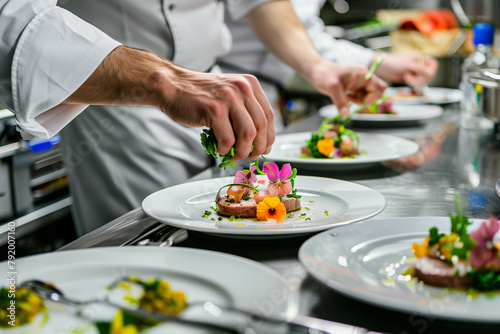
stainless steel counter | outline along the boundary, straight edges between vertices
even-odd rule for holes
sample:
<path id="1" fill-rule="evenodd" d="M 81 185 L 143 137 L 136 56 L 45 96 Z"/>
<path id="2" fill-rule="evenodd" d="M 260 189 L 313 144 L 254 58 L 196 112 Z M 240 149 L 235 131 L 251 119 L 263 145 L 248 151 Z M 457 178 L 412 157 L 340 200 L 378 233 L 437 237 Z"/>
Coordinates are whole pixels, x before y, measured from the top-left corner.
<path id="1" fill-rule="evenodd" d="M 424 216 L 445 216 L 454 210 L 454 194 L 460 195 L 466 215 L 475 218 L 486 218 L 491 215 L 500 216 L 500 200 L 495 193 L 495 185 L 500 176 L 500 143 L 492 141 L 492 129 L 478 130 L 458 126 L 458 112 L 449 105 L 441 118 L 422 124 L 407 124 L 403 127 L 369 128 L 353 128 L 358 131 L 383 133 L 411 138 L 420 144 L 420 151 L 412 157 L 353 171 L 335 172 L 323 172 L 300 170 L 300 175 L 312 175 L 342 179 L 362 184 L 381 192 L 387 200 L 387 207 L 384 212 L 374 219 L 386 217 Z M 252 259 L 268 265 L 281 273 L 292 287 L 299 289 L 301 297 L 300 313 L 326 319 L 365 327 L 377 331 L 395 333 L 500 333 L 500 326 L 462 322 L 452 322 L 435 318 L 397 312 L 359 302 L 329 289 L 309 276 L 297 259 L 297 253 L 300 246 L 311 235 L 274 240 L 237 240 L 189 231 L 189 237 L 173 247 L 190 247 L 220 251 Z M 138 208 L 66 246 L 61 250 L 108 246 L 122 246 L 159 224 L 149 218 Z M 316 115 L 288 127 L 287 132 L 315 130 L 322 119 Z M 192 180 L 216 177 L 229 173 L 210 168 Z"/>

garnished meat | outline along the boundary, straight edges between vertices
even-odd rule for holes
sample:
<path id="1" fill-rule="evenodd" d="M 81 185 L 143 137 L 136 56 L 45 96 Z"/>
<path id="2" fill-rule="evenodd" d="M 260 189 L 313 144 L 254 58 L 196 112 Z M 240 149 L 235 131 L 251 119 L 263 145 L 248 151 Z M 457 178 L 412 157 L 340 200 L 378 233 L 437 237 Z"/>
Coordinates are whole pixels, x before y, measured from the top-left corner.
<path id="1" fill-rule="evenodd" d="M 414 276 L 425 283 L 433 286 L 453 288 L 467 288 L 473 286 L 473 279 L 469 276 L 467 276 L 467 271 L 470 270 L 468 263 L 464 261 L 458 261 L 454 264 L 450 264 L 444 261 L 431 257 L 426 256 L 418 258 L 414 266 Z"/>

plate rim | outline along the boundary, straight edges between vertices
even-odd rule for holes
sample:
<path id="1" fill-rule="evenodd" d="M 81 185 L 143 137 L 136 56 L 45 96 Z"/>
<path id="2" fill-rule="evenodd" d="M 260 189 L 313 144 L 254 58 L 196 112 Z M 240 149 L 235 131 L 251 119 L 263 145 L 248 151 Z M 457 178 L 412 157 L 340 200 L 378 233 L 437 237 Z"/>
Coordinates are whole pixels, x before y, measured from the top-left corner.
<path id="1" fill-rule="evenodd" d="M 449 100 L 409 100 L 408 101 L 402 100 L 396 100 L 392 102 L 395 104 L 405 105 L 409 105 L 422 104 L 420 105 L 432 104 L 443 105 L 451 103 L 455 103 L 460 102 L 463 98 L 463 94 L 460 89 L 443 87 L 428 87 L 429 90 L 446 91 L 453 95 L 457 95 L 456 98 Z M 388 90 L 390 91 L 398 89 L 411 89 L 407 86 L 396 87 L 392 86 L 388 87 L 386 91 Z"/>
<path id="2" fill-rule="evenodd" d="M 325 224 L 314 226 L 310 226 L 303 229 L 269 229 L 255 230 L 208 228 L 199 228 L 180 223 L 175 220 L 171 220 L 160 217 L 144 207 L 146 203 L 156 196 L 161 196 L 162 192 L 173 192 L 180 188 L 192 186 L 215 181 L 224 184 L 231 183 L 233 176 L 222 177 L 188 182 L 165 188 L 157 191 L 149 195 L 142 201 L 141 206 L 144 213 L 153 219 L 165 224 L 194 231 L 237 238 L 246 237 L 253 237 L 257 238 L 262 237 L 278 237 L 287 236 L 291 237 L 301 235 L 313 233 L 325 230 L 335 226 L 340 226 L 355 223 L 373 218 L 385 210 L 387 205 L 387 201 L 383 195 L 376 190 L 361 184 L 353 182 L 338 179 L 303 175 L 298 175 L 296 181 L 306 182 L 308 179 L 313 180 L 321 180 L 330 182 L 332 187 L 341 185 L 341 184 L 370 193 L 374 197 L 373 201 L 377 200 L 377 209 L 368 214 L 347 221 L 330 224 Z M 311 188 L 301 188 L 305 191 Z M 341 195 L 333 194 L 343 199 Z M 327 192 L 332 192 L 335 190 L 330 190 Z M 191 221 L 186 218 L 183 220 Z M 202 220 L 193 220 L 197 222 Z M 299 188 L 299 194 L 301 189 Z M 175 210 L 178 210 L 176 206 Z"/>
<path id="3" fill-rule="evenodd" d="M 329 159 L 301 158 L 297 157 L 289 158 L 276 158 L 273 154 L 273 150 L 265 157 L 269 160 L 279 162 L 288 162 L 302 166 L 308 165 L 335 166 L 359 166 L 384 162 L 409 156 L 418 152 L 420 148 L 416 142 L 408 139 L 396 136 L 384 134 L 358 131 L 357 132 L 362 146 L 362 137 L 375 137 L 384 138 L 387 140 L 396 140 L 409 146 L 413 146 L 413 150 L 410 150 L 404 154 L 387 157 L 382 157 L 367 159 Z M 302 137 L 306 138 L 310 136 L 313 131 L 303 131 L 305 132 L 285 133 L 277 135 L 273 146 L 279 144 L 279 140 L 286 137 Z"/>
<path id="4" fill-rule="evenodd" d="M 362 122 L 385 123 L 394 123 L 395 125 L 398 123 L 416 122 L 430 120 L 441 116 L 444 112 L 444 108 L 440 105 L 428 104 L 397 104 L 396 106 L 399 108 L 409 107 L 413 108 L 428 109 L 435 109 L 432 113 L 430 112 L 426 115 L 418 117 L 403 117 L 396 115 L 381 115 L 377 114 L 373 115 L 369 114 L 356 114 L 352 116 L 352 121 L 358 123 Z M 319 108 L 318 113 L 321 117 L 326 118 L 324 114 L 327 113 L 323 110 L 332 109 L 337 110 L 335 104 L 329 104 Z"/>
<path id="5" fill-rule="evenodd" d="M 343 229 L 350 228 L 349 224 L 348 226 L 343 226 L 319 233 L 311 237 L 302 244 L 298 253 L 299 262 L 305 267 L 306 271 L 320 283 L 343 295 L 358 301 L 384 309 L 388 309 L 399 312 L 410 313 L 416 313 L 420 315 L 436 317 L 445 320 L 449 320 L 465 322 L 470 321 L 482 323 L 500 323 L 500 318 L 494 318 L 480 317 L 476 314 L 473 315 L 453 312 L 448 312 L 436 313 L 424 308 L 413 308 L 415 305 L 401 299 L 388 298 L 384 293 L 384 289 L 377 295 L 378 299 L 363 293 L 354 288 L 342 283 L 336 281 L 332 278 L 326 279 L 317 272 L 312 271 L 309 264 L 305 259 L 305 250 L 312 243 L 323 238 L 327 234 Z M 366 223 L 371 224 L 375 224 L 386 221 L 394 222 L 404 220 L 429 220 L 438 221 L 438 224 L 442 224 L 449 223 L 449 216 L 415 216 L 413 217 L 387 217 L 374 219 L 358 224 L 360 226 Z M 486 219 L 469 218 L 476 224 L 478 224 Z M 422 230 L 420 231 L 408 231 L 416 233 L 425 233 L 429 230 Z M 352 245 L 345 245 L 345 249 L 351 249 Z M 416 224 L 407 223 L 407 226 L 414 227 Z M 329 255 L 335 252 L 330 250 Z M 360 276 L 354 273 L 356 278 Z M 352 269 L 348 272 L 353 273 Z M 331 264 L 331 262 L 326 263 Z"/>
<path id="6" fill-rule="evenodd" d="M 276 270 L 260 262 L 244 257 L 224 252 L 194 248 L 178 247 L 167 247 L 163 248 L 153 247 L 125 246 L 114 246 L 110 247 L 96 247 L 50 252 L 16 258 L 16 266 L 39 262 L 50 263 L 62 259 L 68 262 L 71 258 L 84 256 L 88 258 L 88 262 L 97 266 L 108 263 L 126 265 L 131 255 L 136 258 L 148 258 L 146 264 L 142 262 L 131 264 L 140 267 L 144 266 L 156 270 L 175 271 L 180 268 L 161 266 L 162 261 L 154 264 L 154 260 L 183 256 L 194 259 L 214 259 L 225 265 L 226 263 L 238 264 L 247 268 L 251 271 L 257 271 L 261 277 L 265 275 L 267 283 L 271 279 L 275 280 L 268 290 L 269 294 L 279 285 L 285 292 L 287 297 L 283 303 L 283 307 L 276 310 L 273 314 L 282 316 L 289 321 L 298 314 L 300 298 L 298 290 L 291 287 L 286 281 L 284 276 Z M 182 268 L 183 273 L 208 281 L 224 288 L 230 293 L 230 297 L 234 299 L 234 306 L 252 310 L 256 310 L 255 305 L 240 305 L 244 301 L 237 301 L 237 288 L 228 289 L 213 277 L 207 277 L 192 266 L 186 271 L 187 266 Z M 31 278 L 42 270 L 39 264 L 34 273 L 28 266 L 17 276 Z M 102 255 L 96 263 L 94 256 Z M 0 265 L 6 265 L 7 261 L 1 261 Z M 220 274 L 214 272 L 211 276 Z M 264 285 L 255 284 L 260 287 Z M 61 271 L 66 270 L 62 267 Z"/>
<path id="7" fill-rule="evenodd" d="M 495 188 L 495 192 L 498 198 L 500 199 L 500 178 L 499 178 L 496 183 Z"/>

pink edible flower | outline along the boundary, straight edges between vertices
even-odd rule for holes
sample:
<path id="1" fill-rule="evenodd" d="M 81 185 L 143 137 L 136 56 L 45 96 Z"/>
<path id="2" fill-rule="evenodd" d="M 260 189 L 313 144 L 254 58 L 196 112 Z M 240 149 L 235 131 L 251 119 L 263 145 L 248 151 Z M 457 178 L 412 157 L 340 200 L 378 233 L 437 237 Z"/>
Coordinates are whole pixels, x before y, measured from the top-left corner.
<path id="1" fill-rule="evenodd" d="M 257 182 L 257 178 L 254 172 L 256 169 L 255 165 L 248 170 L 239 170 L 235 175 L 234 179 L 234 183 L 247 184 L 251 186 L 253 186 L 255 181 L 256 182 Z M 252 192 L 251 188 L 246 187 L 245 190 L 245 194 L 249 196 Z"/>
<path id="2" fill-rule="evenodd" d="M 471 251 L 469 257 L 469 261 L 472 267 L 477 268 L 482 268 L 488 265 L 496 265 L 499 261 L 499 255 L 498 257 L 499 250 L 494 246 L 493 238 L 500 228 L 500 223 L 495 217 L 491 217 L 488 221 L 484 221 L 478 229 L 470 233 L 472 239 L 478 243 L 470 249 Z"/>
<path id="3" fill-rule="evenodd" d="M 292 185 L 289 179 L 293 175 L 292 169 L 290 164 L 283 164 L 281 171 L 277 165 L 273 163 L 264 163 L 263 170 L 266 174 L 269 180 L 268 192 L 272 196 L 280 196 L 288 194 L 292 191 Z"/>

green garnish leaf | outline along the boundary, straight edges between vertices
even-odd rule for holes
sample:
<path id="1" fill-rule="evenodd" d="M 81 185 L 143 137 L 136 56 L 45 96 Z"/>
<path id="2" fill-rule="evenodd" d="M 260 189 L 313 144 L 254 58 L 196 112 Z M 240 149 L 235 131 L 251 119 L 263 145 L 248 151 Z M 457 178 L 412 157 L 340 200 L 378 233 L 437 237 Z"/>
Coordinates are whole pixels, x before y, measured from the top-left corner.
<path id="1" fill-rule="evenodd" d="M 438 229 L 435 227 L 433 227 L 429 229 L 429 235 L 430 239 L 429 242 L 429 246 L 432 246 L 438 243 L 440 238 L 444 236 L 446 234 L 442 233 L 438 233 Z"/>
<path id="2" fill-rule="evenodd" d="M 235 168 L 235 163 L 230 160 L 234 157 L 234 145 L 226 155 L 219 155 L 217 152 L 217 141 L 214 133 L 212 129 L 203 129 L 203 131 L 201 134 L 201 142 L 204 148 L 206 153 L 210 154 L 214 159 L 222 158 L 222 162 L 217 166 L 220 168 L 224 168 L 228 167 Z"/>

